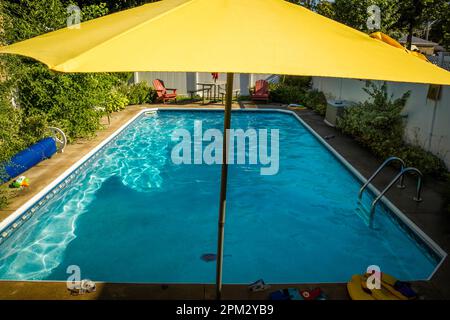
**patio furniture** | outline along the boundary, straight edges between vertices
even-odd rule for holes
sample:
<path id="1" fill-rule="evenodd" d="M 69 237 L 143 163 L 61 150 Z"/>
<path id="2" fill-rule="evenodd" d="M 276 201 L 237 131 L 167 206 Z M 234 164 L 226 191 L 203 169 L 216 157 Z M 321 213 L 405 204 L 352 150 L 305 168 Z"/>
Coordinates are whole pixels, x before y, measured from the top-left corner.
<path id="1" fill-rule="evenodd" d="M 175 104 L 176 103 L 177 95 L 176 91 L 177 89 L 166 88 L 163 81 L 158 79 L 153 80 L 153 85 L 157 93 L 157 100 L 162 101 L 165 105 L 166 101 L 175 100 Z M 168 90 L 172 91 L 172 93 L 167 93 L 167 89 Z"/>
<path id="2" fill-rule="evenodd" d="M 196 84 L 202 87 L 202 89 L 208 88 L 209 98 L 212 103 L 219 101 L 218 96 L 219 96 L 220 88 L 223 85 L 225 85 L 225 82 L 219 82 L 215 81 L 217 82 L 200 82 Z M 212 92 L 212 97 L 211 95 Z"/>
<path id="3" fill-rule="evenodd" d="M 266 101 L 267 104 L 269 101 L 269 85 L 267 81 L 265 80 L 258 80 L 256 82 L 254 90 L 251 90 L 251 99 L 254 101 Z"/>
<path id="4" fill-rule="evenodd" d="M 188 90 L 189 95 L 190 93 L 190 98 L 193 102 L 194 100 L 194 94 L 199 93 L 197 92 L 202 92 L 202 104 L 205 104 L 205 92 L 209 97 L 210 93 L 210 88 L 203 87 L 200 89 L 192 90 Z"/>
<path id="5" fill-rule="evenodd" d="M 219 85 L 219 91 L 218 93 L 221 97 L 221 101 L 223 105 L 226 99 L 226 90 L 221 88 Z M 234 89 L 233 91 L 232 89 L 232 94 L 235 96 L 236 100 L 239 98 L 240 90 L 241 89 Z"/>

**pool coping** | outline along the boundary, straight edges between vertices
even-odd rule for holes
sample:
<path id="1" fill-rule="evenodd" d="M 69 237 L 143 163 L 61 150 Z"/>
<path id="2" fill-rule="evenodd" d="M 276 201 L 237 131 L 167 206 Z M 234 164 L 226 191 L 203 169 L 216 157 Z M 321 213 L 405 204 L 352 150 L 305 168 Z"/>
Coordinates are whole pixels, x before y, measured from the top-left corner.
<path id="1" fill-rule="evenodd" d="M 154 107 L 141 110 L 104 140 L 66 170 L 54 180 L 0 223 L 0 244 L 13 232 L 21 226 L 23 221 L 29 219 L 33 214 L 33 208 L 39 204 L 53 190 L 66 180 L 70 176 L 84 165 L 104 147 L 116 138 L 138 118 L 147 112 L 156 111 L 208 111 L 223 112 L 223 109 L 198 107 L 178 108 L 166 108 Z M 404 224 L 440 258 L 440 261 L 427 279 L 419 279 L 428 281 L 432 279 L 435 274 L 447 258 L 447 253 L 423 231 L 413 222 L 386 197 L 382 197 L 381 202 L 384 205 Z M 288 114 L 294 116 L 314 137 L 362 183 L 367 182 L 367 179 L 317 133 L 294 111 L 280 109 L 268 108 L 266 109 L 233 109 L 233 112 L 275 112 Z M 374 185 L 369 184 L 368 189 L 374 194 L 379 194 L 380 192 Z M 32 211 L 30 215 L 25 219 L 21 219 L 26 216 L 28 211 Z M 17 221 L 21 222 L 16 226 Z"/>

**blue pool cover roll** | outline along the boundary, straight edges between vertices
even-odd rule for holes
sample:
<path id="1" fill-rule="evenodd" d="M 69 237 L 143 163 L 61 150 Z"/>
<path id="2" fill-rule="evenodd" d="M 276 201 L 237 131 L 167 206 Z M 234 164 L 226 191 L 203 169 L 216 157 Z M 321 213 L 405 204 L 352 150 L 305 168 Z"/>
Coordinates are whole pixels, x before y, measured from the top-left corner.
<path id="1" fill-rule="evenodd" d="M 20 152 L 13 157 L 5 166 L 6 176 L 1 176 L 0 179 L 3 183 L 19 175 L 40 162 L 51 157 L 52 155 L 56 153 L 57 149 L 56 143 L 54 139 L 50 137 L 43 139 L 26 149 Z"/>

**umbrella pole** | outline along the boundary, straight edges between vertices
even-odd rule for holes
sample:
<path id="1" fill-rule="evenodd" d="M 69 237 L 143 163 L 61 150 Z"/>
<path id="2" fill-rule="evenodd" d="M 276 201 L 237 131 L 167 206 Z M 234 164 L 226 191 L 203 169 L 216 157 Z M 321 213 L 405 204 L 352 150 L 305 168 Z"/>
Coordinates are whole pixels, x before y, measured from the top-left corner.
<path id="1" fill-rule="evenodd" d="M 222 278 L 223 258 L 224 236 L 225 215 L 226 207 L 227 180 L 228 174 L 228 148 L 229 132 L 231 121 L 231 116 L 233 89 L 233 73 L 227 73 L 226 96 L 226 100 L 224 114 L 224 124 L 222 169 L 221 174 L 221 185 L 220 196 L 219 211 L 218 234 L 217 260 L 216 275 L 216 296 L 217 300 L 221 300 L 222 288 Z"/>

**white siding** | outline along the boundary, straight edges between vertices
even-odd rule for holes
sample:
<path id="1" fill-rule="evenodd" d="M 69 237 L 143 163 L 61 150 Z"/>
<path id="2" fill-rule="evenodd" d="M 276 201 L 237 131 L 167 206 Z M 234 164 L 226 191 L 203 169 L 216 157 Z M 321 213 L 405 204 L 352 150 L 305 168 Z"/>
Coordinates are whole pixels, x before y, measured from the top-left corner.
<path id="1" fill-rule="evenodd" d="M 166 88 L 176 88 L 178 93 L 182 95 L 187 95 L 187 77 L 188 77 L 187 73 L 181 72 L 138 72 L 138 82 L 145 81 L 149 83 L 149 84 L 153 86 L 152 82 L 156 79 L 160 79 L 160 80 L 164 81 Z"/>
<path id="2" fill-rule="evenodd" d="M 135 74 L 135 82 L 147 81 L 151 86 L 154 79 L 159 79 L 163 80 L 166 86 L 170 88 L 177 88 L 177 92 L 181 95 L 188 95 L 188 91 L 196 87 L 196 83 L 201 82 L 211 82 L 213 81 L 211 73 L 188 73 L 180 72 L 176 73 L 170 72 L 139 72 Z M 255 82 L 260 79 L 266 79 L 271 75 L 257 74 L 253 75 L 243 74 L 234 74 L 234 82 L 233 89 L 240 89 L 242 95 L 248 95 L 248 86 L 254 86 Z M 226 82 L 226 74 L 220 72 L 218 82 Z"/>

